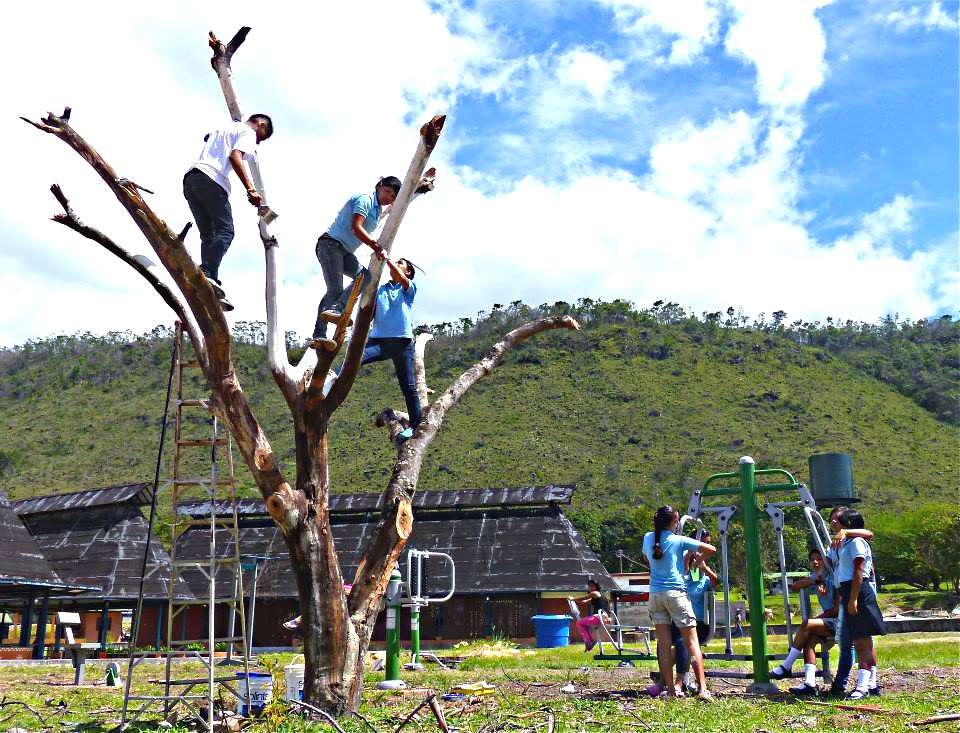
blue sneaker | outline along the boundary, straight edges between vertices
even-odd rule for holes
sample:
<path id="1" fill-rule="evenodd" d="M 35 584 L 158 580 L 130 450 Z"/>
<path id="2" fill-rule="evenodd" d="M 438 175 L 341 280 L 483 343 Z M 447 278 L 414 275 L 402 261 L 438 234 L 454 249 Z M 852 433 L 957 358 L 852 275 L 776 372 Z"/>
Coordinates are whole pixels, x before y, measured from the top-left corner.
<path id="1" fill-rule="evenodd" d="M 396 440 L 399 444 L 409 439 L 413 436 L 414 432 L 413 428 L 407 427 L 398 433 Z"/>

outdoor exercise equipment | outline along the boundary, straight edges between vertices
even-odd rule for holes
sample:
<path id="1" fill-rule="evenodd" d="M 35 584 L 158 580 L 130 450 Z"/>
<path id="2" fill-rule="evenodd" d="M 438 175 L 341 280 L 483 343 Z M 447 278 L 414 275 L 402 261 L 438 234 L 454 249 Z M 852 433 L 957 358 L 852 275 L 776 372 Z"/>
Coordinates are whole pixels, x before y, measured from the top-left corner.
<path id="1" fill-rule="evenodd" d="M 625 666 L 632 666 L 632 661 L 657 658 L 651 652 L 649 629 L 637 626 L 624 626 L 613 609 L 609 609 L 598 614 L 600 625 L 591 627 L 591 632 L 597 644 L 598 653 L 593 656 L 595 660 L 617 659 Z M 624 634 L 634 634 L 639 636 L 645 646 L 645 652 L 624 650 Z M 569 596 L 567 602 L 570 615 L 577 621 L 582 617 L 576 602 Z M 611 654 L 604 652 L 604 642 L 613 645 L 615 652 Z"/>
<path id="2" fill-rule="evenodd" d="M 455 563 L 450 554 L 412 549 L 407 552 L 406 582 L 404 582 L 398 566 L 394 567 L 386 594 L 386 648 L 385 679 L 378 684 L 378 689 L 401 689 L 406 686 L 400 678 L 400 633 L 399 626 L 400 612 L 403 606 L 409 606 L 410 610 L 412 662 L 404 667 L 408 669 L 422 669 L 420 662 L 420 631 L 419 624 L 421 608 L 447 601 L 455 592 Z M 440 559 L 449 570 L 449 586 L 442 595 L 431 596 L 426 587 L 426 572 L 429 559 Z"/>
<path id="3" fill-rule="evenodd" d="M 753 669 L 749 673 L 724 670 L 706 670 L 709 677 L 753 678 L 753 690 L 772 690 L 767 662 L 783 658 L 784 654 L 770 655 L 767 649 L 767 624 L 763 614 L 764 602 L 763 572 L 760 554 L 759 522 L 765 513 L 772 521 L 778 549 L 778 576 L 782 590 L 788 640 L 792 642 L 793 626 L 790 620 L 790 605 L 784 536 L 785 508 L 801 508 L 814 543 L 825 559 L 831 540 L 828 525 L 818 511 L 816 502 L 810 490 L 785 470 L 779 468 L 757 469 L 751 456 L 742 456 L 739 461 L 738 471 L 714 474 L 707 478 L 702 488 L 694 492 L 685 515 L 681 516 L 679 532 L 683 533 L 691 523 L 697 526 L 697 538 L 703 537 L 705 516 L 713 516 L 716 526 L 714 541 L 719 537 L 720 588 L 716 592 L 708 589 L 705 599 L 709 641 L 717 632 L 716 596 L 719 592 L 725 620 L 723 631 L 725 646 L 724 653 L 703 653 L 704 659 L 751 661 Z M 741 519 L 746 547 L 748 605 L 752 612 L 750 620 L 751 654 L 735 654 L 733 650 L 731 620 L 735 615 L 730 593 L 729 536 L 731 521 L 737 514 Z M 593 659 L 626 662 L 657 659 L 649 651 L 649 641 L 646 654 L 624 650 L 622 643 L 622 628 L 617 621 L 610 635 L 617 653 L 595 655 Z M 764 496 L 790 493 L 796 497 L 781 501 L 762 501 Z M 721 498 L 723 503 L 711 504 L 705 500 Z M 829 675 L 829 668 L 825 661 L 825 673 Z M 766 482 L 758 484 L 758 478 Z"/>
<path id="4" fill-rule="evenodd" d="M 792 642 L 793 634 L 784 541 L 784 510 L 793 507 L 801 508 L 816 547 L 826 559 L 830 539 L 829 528 L 817 509 L 813 494 L 787 471 L 779 468 L 757 469 L 751 456 L 742 456 L 739 461 L 739 471 L 713 474 L 705 482 L 703 488 L 694 492 L 686 513 L 694 520 L 706 514 L 715 514 L 720 538 L 721 589 L 727 622 L 724 629 L 725 651 L 721 654 L 703 654 L 706 659 L 744 660 L 752 662 L 752 674 L 716 671 L 712 676 L 748 676 L 753 678 L 752 690 L 766 690 L 771 688 L 768 660 L 780 659 L 783 655 L 769 655 L 767 648 L 767 624 L 763 613 L 764 603 L 763 571 L 760 554 L 759 522 L 763 512 L 771 518 L 777 542 L 778 561 L 788 639 Z M 730 519 L 739 512 L 741 516 L 745 539 L 748 605 L 752 612 L 750 621 L 751 653 L 746 655 L 734 654 L 732 646 L 731 613 L 728 542 Z M 782 501 L 767 501 L 758 507 L 758 503 L 764 496 L 776 493 L 793 493 L 799 498 Z M 715 497 L 739 497 L 740 504 L 708 505 L 703 501 Z M 758 478 L 781 479 L 770 483 L 758 483 Z M 711 632 L 716 630 L 715 615 L 711 622 Z"/>

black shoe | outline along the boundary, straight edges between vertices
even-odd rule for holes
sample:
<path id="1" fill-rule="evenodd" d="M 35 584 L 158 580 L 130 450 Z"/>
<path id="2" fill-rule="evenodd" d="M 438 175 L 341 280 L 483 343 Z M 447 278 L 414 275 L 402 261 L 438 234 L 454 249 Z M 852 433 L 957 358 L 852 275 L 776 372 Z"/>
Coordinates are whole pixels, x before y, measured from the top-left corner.
<path id="1" fill-rule="evenodd" d="M 204 273 L 202 273 L 205 280 L 210 285 L 214 292 L 216 296 L 220 299 L 224 299 L 225 294 L 223 290 L 218 281 L 210 277 Z"/>
<path id="2" fill-rule="evenodd" d="M 833 699 L 842 699 L 846 698 L 846 691 L 844 688 L 832 685 L 829 689 L 825 694 L 825 697 Z"/>
<path id="3" fill-rule="evenodd" d="M 812 686 L 805 684 L 801 686 L 788 689 L 790 693 L 798 697 L 810 697 L 819 696 L 820 692 L 819 688 L 816 686 Z"/>
<path id="4" fill-rule="evenodd" d="M 871 696 L 881 696 L 881 689 L 878 684 L 878 686 L 868 689 L 868 694 Z"/>
<path id="5" fill-rule="evenodd" d="M 784 669 L 781 665 L 776 665 L 778 666 L 769 671 L 769 675 L 770 679 L 776 680 L 780 680 L 791 677 L 792 673 Z"/>

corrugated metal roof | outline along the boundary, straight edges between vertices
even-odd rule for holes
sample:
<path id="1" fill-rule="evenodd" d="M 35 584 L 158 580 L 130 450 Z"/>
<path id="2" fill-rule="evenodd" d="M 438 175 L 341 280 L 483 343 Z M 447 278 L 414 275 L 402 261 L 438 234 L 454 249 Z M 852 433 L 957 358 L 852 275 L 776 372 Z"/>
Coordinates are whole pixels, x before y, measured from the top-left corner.
<path id="1" fill-rule="evenodd" d="M 147 539 L 147 522 L 136 503 L 130 500 L 104 505 L 100 501 L 53 510 L 46 507 L 40 512 L 23 514 L 21 518 L 33 539 L 61 578 L 72 584 L 101 587 L 102 591 L 97 597 L 109 600 L 135 600 L 138 594 L 144 551 Z M 169 556 L 155 539 L 150 542 L 147 570 L 149 576 L 145 582 L 145 598 L 167 598 L 167 585 L 170 573 Z M 189 596 L 189 588 L 184 584 L 180 590 L 182 594 Z M 130 498 L 135 495 L 120 493 Z"/>
<path id="2" fill-rule="evenodd" d="M 0 494 L 0 545 L 4 549 L 0 553 L 0 578 L 61 585 L 62 581 L 45 557 L 42 549 L 31 536 L 5 495 Z"/>
<path id="3" fill-rule="evenodd" d="M 449 509 L 478 509 L 494 507 L 526 507 L 570 504 L 575 486 L 569 485 L 545 485 L 547 486 L 509 487 L 486 489 L 462 489 L 419 491 L 414 495 L 413 504 L 414 510 Z M 331 494 L 328 504 L 330 515 L 379 512 L 382 507 L 382 493 Z M 237 511 L 239 516 L 259 516 L 267 514 L 262 499 L 244 499 L 237 501 Z M 179 512 L 198 517 L 208 515 L 208 502 L 188 502 L 181 505 Z M 225 502 L 217 502 L 216 513 L 226 513 L 230 506 Z"/>
<path id="4" fill-rule="evenodd" d="M 520 511 L 495 507 L 490 510 L 463 513 L 420 511 L 406 547 L 447 553 L 455 559 L 457 594 L 506 593 L 582 590 L 587 577 L 597 577 L 605 588 L 615 588 L 615 583 L 594 553 L 587 546 L 569 520 L 556 508 L 530 508 Z M 268 555 L 258 580 L 258 596 L 295 599 L 297 591 L 283 536 L 272 520 L 245 523 L 241 528 L 241 555 Z M 376 529 L 376 520 L 334 523 L 333 535 L 346 582 L 352 581 L 361 554 Z M 179 558 L 205 558 L 209 550 L 209 536 L 205 530 L 191 530 L 179 538 L 177 552 Z M 198 573 L 188 579 L 195 592 L 204 585 L 205 579 Z M 230 551 L 226 533 L 220 533 L 217 544 L 224 555 Z M 434 564 L 434 587 L 444 587 L 444 580 Z M 230 580 L 225 575 L 217 581 L 224 583 L 224 593 Z M 400 565 L 405 567 L 405 556 Z"/>
<path id="5" fill-rule="evenodd" d="M 24 499 L 13 503 L 14 508 L 19 515 L 25 515 L 110 505 L 122 502 L 134 501 L 139 505 L 149 503 L 152 493 L 152 483 L 136 483 L 110 487 L 93 489 L 70 493 Z"/>

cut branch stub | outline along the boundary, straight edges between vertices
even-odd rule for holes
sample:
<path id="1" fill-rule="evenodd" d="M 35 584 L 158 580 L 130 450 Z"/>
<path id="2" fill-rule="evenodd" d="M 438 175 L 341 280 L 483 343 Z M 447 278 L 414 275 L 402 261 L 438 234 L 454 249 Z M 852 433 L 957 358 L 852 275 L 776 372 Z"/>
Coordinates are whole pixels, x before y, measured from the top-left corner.
<path id="1" fill-rule="evenodd" d="M 250 27 L 245 26 L 240 28 L 226 46 L 219 41 L 213 31 L 209 31 L 209 44 L 214 53 L 211 64 L 215 69 L 216 60 L 222 57 L 228 66 L 235 51 L 242 45 L 251 29 Z"/>
<path id="2" fill-rule="evenodd" d="M 446 117 L 445 115 L 436 115 L 428 122 L 421 127 L 420 132 L 426 149 L 431 152 L 435 146 L 441 133 Z"/>

